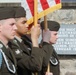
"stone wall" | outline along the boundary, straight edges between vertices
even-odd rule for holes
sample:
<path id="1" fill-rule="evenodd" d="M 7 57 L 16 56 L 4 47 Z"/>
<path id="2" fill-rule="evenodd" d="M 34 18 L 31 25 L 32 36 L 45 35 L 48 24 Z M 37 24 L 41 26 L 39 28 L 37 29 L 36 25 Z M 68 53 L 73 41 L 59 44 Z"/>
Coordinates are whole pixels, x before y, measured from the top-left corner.
<path id="1" fill-rule="evenodd" d="M 74 9 L 60 9 L 62 10 L 58 10 L 54 12 L 47 15 L 47 20 L 53 20 L 57 21 L 62 24 L 76 24 L 76 10 Z M 43 18 L 42 19 L 43 21 Z"/>
<path id="2" fill-rule="evenodd" d="M 60 59 L 60 75 L 76 75 L 76 56 L 62 56 Z"/>

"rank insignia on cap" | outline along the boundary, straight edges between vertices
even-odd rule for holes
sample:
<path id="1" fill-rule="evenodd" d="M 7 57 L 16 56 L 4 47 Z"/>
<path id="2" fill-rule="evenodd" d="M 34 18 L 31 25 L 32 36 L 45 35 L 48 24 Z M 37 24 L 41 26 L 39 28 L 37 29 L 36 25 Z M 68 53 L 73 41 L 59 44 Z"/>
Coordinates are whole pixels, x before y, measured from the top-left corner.
<path id="1" fill-rule="evenodd" d="M 20 52 L 18 48 L 15 52 L 17 53 L 15 54 L 20 54 Z"/>

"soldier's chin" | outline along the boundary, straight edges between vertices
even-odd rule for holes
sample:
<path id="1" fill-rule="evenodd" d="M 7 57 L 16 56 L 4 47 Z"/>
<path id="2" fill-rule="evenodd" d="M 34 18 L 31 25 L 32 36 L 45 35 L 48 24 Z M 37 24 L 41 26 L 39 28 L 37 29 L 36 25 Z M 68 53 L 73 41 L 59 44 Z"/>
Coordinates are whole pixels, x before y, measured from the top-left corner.
<path id="1" fill-rule="evenodd" d="M 15 36 L 13 36 L 9 38 L 9 40 L 13 40 Z"/>
<path id="2" fill-rule="evenodd" d="M 55 44 L 55 42 L 51 42 L 50 44 Z"/>
<path id="3" fill-rule="evenodd" d="M 25 34 L 31 34 L 31 30 L 27 30 L 29 31 Z"/>
<path id="4" fill-rule="evenodd" d="M 56 42 L 55 42 L 52 44 L 56 44 Z"/>

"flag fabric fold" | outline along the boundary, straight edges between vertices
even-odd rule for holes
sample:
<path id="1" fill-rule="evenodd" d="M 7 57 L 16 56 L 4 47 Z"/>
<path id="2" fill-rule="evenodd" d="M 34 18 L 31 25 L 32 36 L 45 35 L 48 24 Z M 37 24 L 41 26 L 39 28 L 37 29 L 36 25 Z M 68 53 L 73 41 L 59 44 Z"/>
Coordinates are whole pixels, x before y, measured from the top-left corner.
<path id="1" fill-rule="evenodd" d="M 38 2 L 38 9 L 37 7 L 38 11 L 38 15 L 37 13 L 38 17 L 37 15 L 38 19 L 52 12 L 61 8 L 61 0 L 38 0 L 37 4 Z M 24 7 L 25 11 L 26 9 L 26 17 L 28 21 L 26 22 L 29 24 L 31 24 L 33 22 L 34 10 L 34 0 L 22 0 L 21 2 L 21 6 Z"/>

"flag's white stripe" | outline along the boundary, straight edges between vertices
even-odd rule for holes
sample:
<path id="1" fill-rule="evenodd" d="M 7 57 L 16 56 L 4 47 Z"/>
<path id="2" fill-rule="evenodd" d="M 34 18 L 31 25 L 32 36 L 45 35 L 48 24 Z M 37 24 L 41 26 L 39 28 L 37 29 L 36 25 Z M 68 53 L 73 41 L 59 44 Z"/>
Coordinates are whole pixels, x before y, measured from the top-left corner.
<path id="1" fill-rule="evenodd" d="M 57 5 L 56 4 L 55 0 L 47 0 L 47 2 L 49 6 L 50 7 L 55 6 L 53 5 Z"/>
<path id="2" fill-rule="evenodd" d="M 22 0 L 21 2 L 21 6 L 24 7 L 25 11 L 26 9 L 26 16 L 27 20 L 31 18 L 32 16 L 31 12 L 28 5 L 26 0 Z"/>
<path id="3" fill-rule="evenodd" d="M 27 0 L 22 0 L 21 2 L 21 6 L 24 7 L 25 11 L 26 9 L 26 16 L 27 20 L 33 17 L 31 13 L 31 9 L 30 11 L 29 7 L 27 3 Z M 50 9 L 51 7 L 56 5 L 56 4 L 55 0 L 46 0 L 49 6 Z M 40 0 L 38 0 L 38 13 L 42 12 L 43 10 Z"/>
<path id="4" fill-rule="evenodd" d="M 44 11 L 43 10 L 40 0 L 38 0 L 38 12 Z"/>

